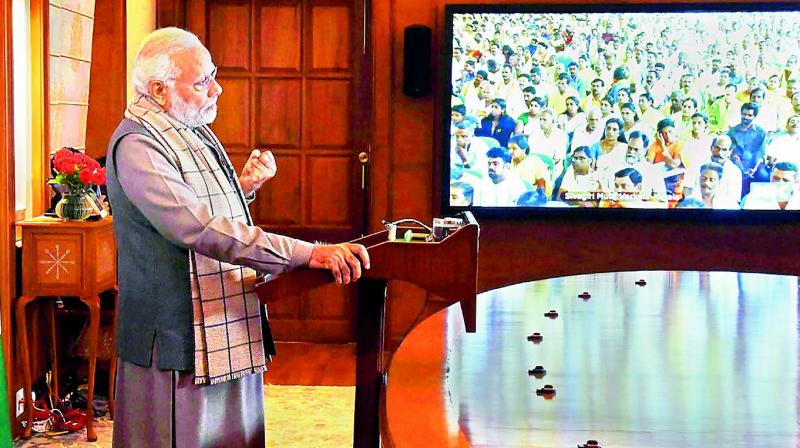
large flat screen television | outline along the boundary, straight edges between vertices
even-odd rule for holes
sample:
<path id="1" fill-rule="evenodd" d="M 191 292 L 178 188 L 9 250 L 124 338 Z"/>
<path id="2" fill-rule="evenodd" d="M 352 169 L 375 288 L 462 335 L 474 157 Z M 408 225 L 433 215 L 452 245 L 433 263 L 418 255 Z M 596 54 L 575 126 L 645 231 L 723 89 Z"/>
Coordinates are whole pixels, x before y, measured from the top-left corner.
<path id="1" fill-rule="evenodd" d="M 734 216 L 746 220 L 768 218 L 797 219 L 800 201 L 800 3 L 746 3 L 592 4 L 454 5 L 446 6 L 442 113 L 442 206 L 448 212 L 469 209 L 480 215 L 574 215 L 692 217 Z"/>

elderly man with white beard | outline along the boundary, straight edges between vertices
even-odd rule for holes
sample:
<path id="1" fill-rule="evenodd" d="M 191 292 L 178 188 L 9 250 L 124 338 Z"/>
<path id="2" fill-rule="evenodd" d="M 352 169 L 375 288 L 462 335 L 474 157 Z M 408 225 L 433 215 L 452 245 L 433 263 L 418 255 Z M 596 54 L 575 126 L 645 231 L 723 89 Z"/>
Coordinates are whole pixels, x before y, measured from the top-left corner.
<path id="1" fill-rule="evenodd" d="M 247 208 L 257 189 L 277 172 L 271 152 L 254 150 L 237 177 L 221 143 L 207 125 L 216 119 L 218 98 L 222 92 L 210 54 L 195 35 L 177 28 L 165 28 L 147 35 L 131 68 L 135 95 L 110 142 L 107 157 L 108 193 L 114 208 L 114 222 L 118 256 L 119 305 L 116 341 L 119 360 L 113 440 L 114 447 L 265 447 L 263 393 L 263 374 L 274 348 L 265 313 L 253 291 L 258 272 L 276 274 L 304 266 L 330 270 L 338 283 L 355 282 L 370 262 L 365 247 L 352 244 L 318 245 L 266 232 L 254 224 Z"/>
<path id="2" fill-rule="evenodd" d="M 624 153 L 611 153 L 603 155 L 597 160 L 597 172 L 604 177 L 604 191 L 613 191 L 613 183 L 615 179 L 615 173 L 626 168 L 635 168 L 641 175 L 641 199 L 648 202 L 648 206 L 654 208 L 666 206 L 667 196 L 665 184 L 663 178 L 663 171 L 660 166 L 649 163 L 645 158 L 649 141 L 646 135 L 638 131 L 633 131 L 631 135 Z"/>

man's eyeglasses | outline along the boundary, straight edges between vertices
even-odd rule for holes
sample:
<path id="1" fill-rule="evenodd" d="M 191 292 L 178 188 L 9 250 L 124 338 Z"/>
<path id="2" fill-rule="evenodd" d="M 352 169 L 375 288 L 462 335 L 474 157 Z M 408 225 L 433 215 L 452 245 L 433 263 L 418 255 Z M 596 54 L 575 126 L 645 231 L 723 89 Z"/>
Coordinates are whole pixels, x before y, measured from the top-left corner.
<path id="1" fill-rule="evenodd" d="M 218 71 L 218 67 L 215 66 L 212 71 L 210 75 L 206 75 L 203 79 L 193 84 L 194 89 L 201 92 L 206 90 L 212 81 L 215 80 Z"/>

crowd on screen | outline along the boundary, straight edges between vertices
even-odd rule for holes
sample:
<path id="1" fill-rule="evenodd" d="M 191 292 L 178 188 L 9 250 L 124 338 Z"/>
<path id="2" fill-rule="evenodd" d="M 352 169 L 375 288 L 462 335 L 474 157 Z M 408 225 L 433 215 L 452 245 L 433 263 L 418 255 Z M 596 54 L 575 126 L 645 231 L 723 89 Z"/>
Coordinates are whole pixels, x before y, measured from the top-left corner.
<path id="1" fill-rule="evenodd" d="M 494 207 L 541 206 L 749 209 L 800 209 L 800 25 L 800 13 L 542 14 L 454 14 L 453 35 L 450 177 L 450 205 Z"/>

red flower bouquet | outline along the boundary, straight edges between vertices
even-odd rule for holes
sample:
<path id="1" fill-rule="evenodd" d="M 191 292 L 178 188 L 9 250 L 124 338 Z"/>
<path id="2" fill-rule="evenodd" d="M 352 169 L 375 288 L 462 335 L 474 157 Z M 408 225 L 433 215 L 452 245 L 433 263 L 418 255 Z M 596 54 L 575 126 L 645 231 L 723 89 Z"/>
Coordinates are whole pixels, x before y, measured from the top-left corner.
<path id="1" fill-rule="evenodd" d="M 60 185 L 59 191 L 64 194 L 61 200 L 56 204 L 55 211 L 56 215 L 67 220 L 83 220 L 88 218 L 93 212 L 102 218 L 107 215 L 103 205 L 91 189 L 92 186 L 102 185 L 106 184 L 105 168 L 101 168 L 98 162 L 82 153 L 72 151 L 66 148 L 62 148 L 53 155 L 53 166 L 56 176 L 47 182 L 52 185 Z"/>
<path id="2" fill-rule="evenodd" d="M 62 148 L 56 152 L 53 159 L 53 163 L 56 174 L 55 178 L 50 179 L 48 183 L 61 185 L 67 194 L 80 194 L 87 193 L 92 185 L 105 185 L 106 181 L 105 172 L 105 168 L 101 168 L 98 162 L 85 154 L 77 152 L 73 152 L 66 148 Z"/>

